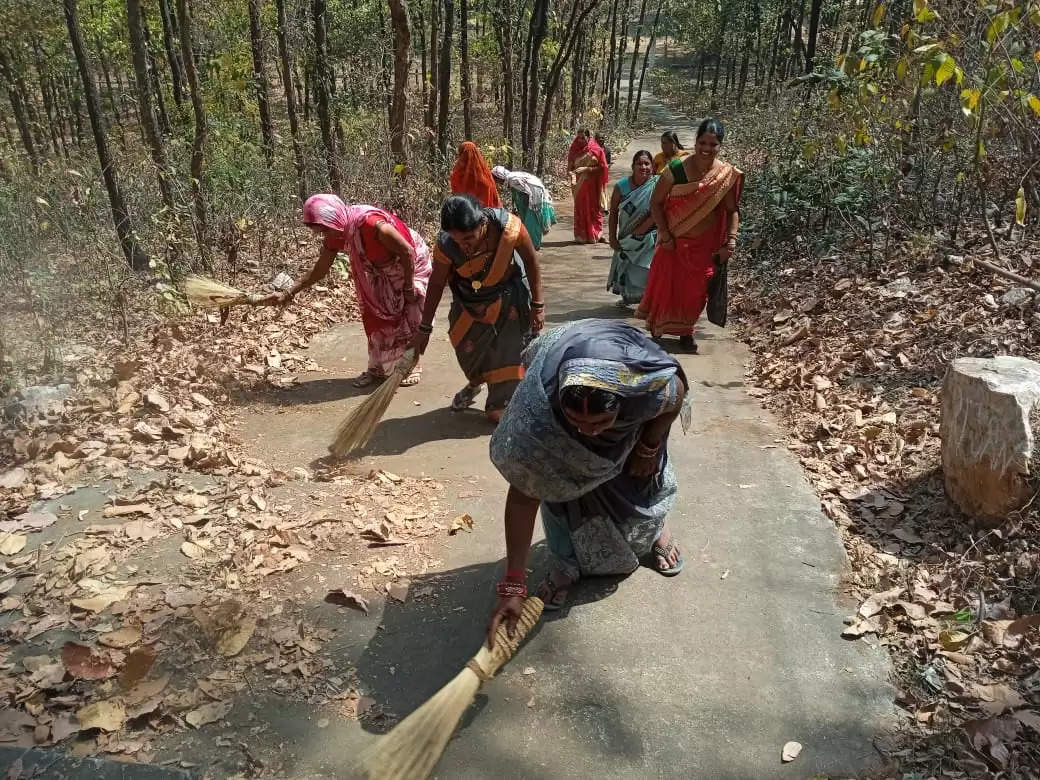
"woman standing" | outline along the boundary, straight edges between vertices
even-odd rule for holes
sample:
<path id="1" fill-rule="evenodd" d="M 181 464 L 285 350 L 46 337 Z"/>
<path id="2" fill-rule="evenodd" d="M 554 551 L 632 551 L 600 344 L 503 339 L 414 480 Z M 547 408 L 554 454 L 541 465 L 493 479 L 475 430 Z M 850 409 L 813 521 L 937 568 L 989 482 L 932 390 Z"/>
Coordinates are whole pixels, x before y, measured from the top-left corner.
<path id="1" fill-rule="evenodd" d="M 303 223 L 324 239 L 318 260 L 310 273 L 286 292 L 273 294 L 264 302 L 287 304 L 300 292 L 326 276 L 338 252 L 344 251 L 349 254 L 353 280 L 368 344 L 368 368 L 354 382 L 355 386 L 362 387 L 384 380 L 414 340 L 418 331 L 432 266 L 430 250 L 421 237 L 394 214 L 374 206 L 364 205 L 347 206 L 338 196 L 320 193 L 309 198 L 303 207 Z M 418 365 L 402 382 L 402 386 L 418 385 L 421 370 Z"/>
<path id="2" fill-rule="evenodd" d="M 683 159 L 672 160 L 657 183 L 651 201 L 651 209 L 658 227 L 658 245 L 653 258 L 648 284 L 636 316 L 647 321 L 647 328 L 656 337 L 666 334 L 679 336 L 681 346 L 695 353 L 694 327 L 706 304 L 708 284 L 714 273 L 715 264 L 728 262 L 735 251 L 739 224 L 739 202 L 744 174 L 730 164 L 717 159 L 724 136 L 724 126 L 717 119 L 707 119 L 698 128 L 695 153 Z"/>
<path id="3" fill-rule="evenodd" d="M 614 188 L 609 207 L 609 228 L 610 244 L 614 252 L 606 289 L 621 296 L 624 304 L 638 304 L 643 295 L 651 266 L 657 234 L 653 216 L 650 212 L 650 201 L 657 179 L 652 173 L 653 166 L 652 153 L 642 149 L 634 155 L 632 166 L 632 175 L 620 180 Z"/>
<path id="4" fill-rule="evenodd" d="M 572 175 L 572 191 L 574 199 L 574 238 L 580 243 L 595 243 L 602 240 L 603 216 L 601 197 L 609 179 L 609 171 L 603 149 L 592 137 L 590 130 L 581 130 L 572 143 L 568 156 L 568 168 Z"/>
<path id="5" fill-rule="evenodd" d="M 655 174 L 660 174 L 672 160 L 687 156 L 688 152 L 683 147 L 679 141 L 677 134 L 673 131 L 667 131 L 662 134 L 660 141 L 661 143 L 661 151 L 656 154 L 653 161 Z"/>
<path id="6" fill-rule="evenodd" d="M 496 166 L 492 171 L 492 175 L 496 182 L 502 183 L 510 190 L 513 206 L 527 231 L 536 250 L 541 248 L 544 235 L 557 221 L 556 215 L 550 195 L 543 182 L 532 174 L 520 171 L 508 171 L 504 166 Z"/>
<path id="7" fill-rule="evenodd" d="M 466 141 L 459 147 L 459 154 L 450 176 L 451 193 L 459 195 L 472 195 L 486 208 L 500 208 L 502 204 L 489 167 L 476 145 L 470 141 Z"/>
<path id="8" fill-rule="evenodd" d="M 527 373 L 490 443 L 491 460 L 510 485 L 505 507 L 506 575 L 498 587 L 499 600 L 489 627 L 489 639 L 502 620 L 512 629 L 526 593 L 526 567 L 535 519 L 540 505 L 551 568 L 539 592 L 547 610 L 559 609 L 565 603 L 568 591 L 581 577 L 629 574 L 646 558 L 653 556 L 652 565 L 664 576 L 675 576 L 685 564 L 665 521 L 678 488 L 668 453 L 668 438 L 673 423 L 682 413 L 684 429 L 688 426 L 687 381 L 679 364 L 636 328 L 616 321 L 580 320 L 544 333 L 526 351 Z"/>
<path id="9" fill-rule="evenodd" d="M 461 411 L 471 406 L 482 385 L 488 384 L 488 396 L 485 406 L 486 415 L 494 424 L 499 421 L 524 373 L 521 354 L 529 334 L 539 332 L 545 323 L 539 264 L 533 245 L 519 218 L 502 209 L 483 208 L 475 198 L 467 195 L 449 197 L 441 209 L 441 232 L 434 251 L 434 266 L 422 320 L 414 343 L 420 355 L 426 350 L 433 325 L 433 319 L 446 285 L 450 284 L 453 298 L 449 319 L 449 336 L 460 365 L 469 382 L 453 399 L 452 410 Z"/>

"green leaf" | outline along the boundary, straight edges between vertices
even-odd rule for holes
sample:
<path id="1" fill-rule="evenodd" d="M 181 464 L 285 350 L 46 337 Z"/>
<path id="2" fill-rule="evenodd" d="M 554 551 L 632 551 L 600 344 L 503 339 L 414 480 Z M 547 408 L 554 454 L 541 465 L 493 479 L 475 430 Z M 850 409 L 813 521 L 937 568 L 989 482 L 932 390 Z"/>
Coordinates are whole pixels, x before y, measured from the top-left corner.
<path id="1" fill-rule="evenodd" d="M 940 62 L 935 73 L 935 82 L 937 86 L 941 86 L 955 74 L 956 63 L 953 57 L 945 53 L 941 53 L 937 56 Z"/>
<path id="2" fill-rule="evenodd" d="M 887 7 L 885 3 L 881 3 L 875 10 L 873 16 L 873 27 L 879 27 L 886 16 Z"/>
<path id="3" fill-rule="evenodd" d="M 1010 24 L 1010 15 L 1006 12 L 1002 12 L 993 17 L 985 31 L 985 38 L 991 47 L 995 45 L 996 41 L 1007 29 Z"/>
<path id="4" fill-rule="evenodd" d="M 1016 223 L 1024 228 L 1026 215 L 1026 200 L 1024 188 L 1020 187 L 1018 190 L 1016 198 Z"/>
<path id="5" fill-rule="evenodd" d="M 962 110 L 968 115 L 972 114 L 977 108 L 981 95 L 981 91 L 977 89 L 964 89 L 961 93 Z"/>
<path id="6" fill-rule="evenodd" d="M 908 69 L 908 62 L 905 58 L 901 58 L 898 62 L 896 66 L 896 75 L 899 80 L 905 79 Z"/>
<path id="7" fill-rule="evenodd" d="M 1037 116 L 1040 116 L 1040 99 L 1036 95 L 1030 94 L 1027 98 L 1027 102 Z"/>
<path id="8" fill-rule="evenodd" d="M 1011 58 L 1010 62 L 1012 67 L 1015 72 L 1020 73 L 1024 72 L 1025 65 L 1020 59 L 1016 58 Z"/>
<path id="9" fill-rule="evenodd" d="M 915 48 L 913 52 L 917 54 L 922 54 L 931 52 L 940 48 L 940 44 L 937 42 L 931 42 L 933 43 L 924 44 Z"/>

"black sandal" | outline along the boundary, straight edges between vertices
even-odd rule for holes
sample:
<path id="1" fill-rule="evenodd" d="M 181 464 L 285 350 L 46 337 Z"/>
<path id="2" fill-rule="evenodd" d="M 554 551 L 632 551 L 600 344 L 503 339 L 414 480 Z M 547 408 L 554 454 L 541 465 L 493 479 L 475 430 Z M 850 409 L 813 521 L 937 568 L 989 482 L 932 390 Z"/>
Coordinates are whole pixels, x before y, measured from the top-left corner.
<path id="1" fill-rule="evenodd" d="M 554 582 L 551 574 L 547 574 L 541 586 L 539 587 L 537 595 L 543 601 L 544 607 L 544 611 L 557 611 L 566 606 L 566 598 L 570 588 L 574 586 L 575 582 L 569 582 L 566 584 L 559 585 Z M 564 598 L 558 601 L 558 596 L 563 592 Z"/>
<path id="2" fill-rule="evenodd" d="M 654 569 L 663 576 L 670 577 L 676 576 L 682 571 L 685 562 L 682 554 L 671 568 L 665 569 L 660 568 L 659 564 L 655 561 Z M 665 560 L 677 549 L 677 543 L 673 537 L 667 546 L 662 546 L 655 543 L 651 549 L 653 554 Z"/>
<path id="3" fill-rule="evenodd" d="M 687 350 L 692 354 L 698 354 L 698 347 L 693 335 L 685 335 L 680 337 L 679 342 L 680 347 Z"/>

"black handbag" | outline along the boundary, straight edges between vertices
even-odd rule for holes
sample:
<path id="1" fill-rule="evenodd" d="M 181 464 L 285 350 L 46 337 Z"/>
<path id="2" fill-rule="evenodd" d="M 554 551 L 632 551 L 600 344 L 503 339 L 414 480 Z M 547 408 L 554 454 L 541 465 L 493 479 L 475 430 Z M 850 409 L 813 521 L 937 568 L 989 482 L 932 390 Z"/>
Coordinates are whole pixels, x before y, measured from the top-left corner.
<path id="1" fill-rule="evenodd" d="M 727 322 L 728 296 L 728 263 L 720 260 L 719 255 L 714 255 L 715 266 L 714 273 L 709 282 L 706 312 L 709 321 L 717 326 L 725 327 Z"/>

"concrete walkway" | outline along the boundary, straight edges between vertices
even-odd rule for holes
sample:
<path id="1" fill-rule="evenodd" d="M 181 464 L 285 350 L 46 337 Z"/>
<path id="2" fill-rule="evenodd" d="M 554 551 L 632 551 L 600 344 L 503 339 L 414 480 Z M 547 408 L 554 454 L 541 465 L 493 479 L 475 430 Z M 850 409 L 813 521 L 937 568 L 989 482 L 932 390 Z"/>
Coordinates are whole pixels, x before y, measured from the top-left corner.
<path id="1" fill-rule="evenodd" d="M 843 616 L 854 610 L 837 599 L 845 558 L 838 538 L 791 454 L 780 444 L 777 425 L 744 390 L 745 348 L 728 333 L 707 325 L 700 334 L 701 355 L 680 357 L 692 384 L 693 428 L 686 437 L 674 432 L 670 447 L 680 479 L 680 498 L 671 521 L 688 561 L 684 573 L 671 580 L 643 568 L 621 582 L 591 582 L 577 592 L 574 606 L 543 621 L 520 655 L 485 689 L 440 763 L 436 777 L 454 779 L 647 778 L 769 778 L 848 777 L 877 764 L 872 742 L 891 711 L 885 652 L 840 639 Z M 373 615 L 356 623 L 341 647 L 342 661 L 356 666 L 362 690 L 397 714 L 406 715 L 450 679 L 480 645 L 504 554 L 501 513 L 506 485 L 487 460 L 489 430 L 480 414 L 452 414 L 445 407 L 464 381 L 448 345 L 443 316 L 427 357 L 422 385 L 399 393 L 358 470 L 375 467 L 410 475 L 428 474 L 447 486 L 444 502 L 476 518 L 476 531 L 447 540 L 440 572 L 413 579 L 413 587 L 436 586 L 437 599 L 373 605 Z M 290 467 L 321 457 L 334 424 L 353 401 L 348 379 L 365 368 L 364 341 L 358 325 L 327 333 L 309 351 L 326 372 L 285 395 L 285 405 L 247 419 L 244 434 L 269 462 Z M 605 246 L 574 246 L 568 204 L 561 204 L 562 222 L 548 235 L 542 258 L 550 323 L 589 317 L 629 317 L 604 290 L 611 251 Z M 284 740 L 296 778 L 342 776 L 354 753 L 374 737 L 350 722 L 322 730 L 292 726 L 293 718 L 306 715 L 271 701 L 270 737 Z M 615 153 L 614 178 L 626 174 L 635 149 L 659 149 L 656 132 Z M 644 96 L 649 114 L 692 144 L 694 131 Z M 780 748 L 791 739 L 805 746 L 795 763 L 781 765 Z M 533 561 L 540 577 L 545 550 L 538 543 Z"/>

